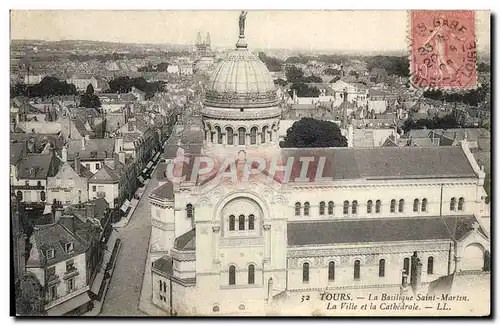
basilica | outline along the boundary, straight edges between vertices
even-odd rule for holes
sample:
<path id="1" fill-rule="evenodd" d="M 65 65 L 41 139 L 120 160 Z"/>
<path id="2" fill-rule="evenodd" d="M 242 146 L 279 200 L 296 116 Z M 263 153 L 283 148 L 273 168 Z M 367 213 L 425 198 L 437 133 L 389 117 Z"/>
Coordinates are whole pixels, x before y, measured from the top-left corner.
<path id="1" fill-rule="evenodd" d="M 425 291 L 429 283 L 458 271 L 482 271 L 490 249 L 489 235 L 480 218 L 486 194 L 483 188 L 485 174 L 475 161 L 466 143 L 453 147 L 304 148 L 280 148 L 278 136 L 281 112 L 274 83 L 265 65 L 250 51 L 240 21 L 240 32 L 236 47 L 214 70 L 204 91 L 201 150 L 196 154 L 180 150 L 174 154 L 182 157 L 181 173 L 184 177 L 177 181 L 164 181 L 150 194 L 151 214 L 152 303 L 171 315 L 265 315 L 281 313 L 292 315 L 304 298 L 321 297 L 322 293 L 346 293 L 352 296 L 370 291 L 399 294 L 407 283 L 414 287 L 410 291 Z M 236 177 L 216 178 L 217 163 L 206 173 L 193 173 L 197 163 L 193 156 L 209 157 L 217 162 L 229 161 L 236 170 Z M 250 178 L 244 178 L 245 167 L 252 158 L 261 158 L 261 169 Z M 281 165 L 273 167 L 273 160 Z"/>

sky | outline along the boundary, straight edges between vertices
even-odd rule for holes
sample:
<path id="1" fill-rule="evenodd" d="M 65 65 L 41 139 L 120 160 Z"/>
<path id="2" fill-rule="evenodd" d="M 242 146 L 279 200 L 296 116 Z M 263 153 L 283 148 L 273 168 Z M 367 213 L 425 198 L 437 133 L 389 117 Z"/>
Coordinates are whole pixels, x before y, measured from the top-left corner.
<path id="1" fill-rule="evenodd" d="M 195 43 L 197 32 L 210 33 L 212 44 L 217 47 L 233 47 L 237 40 L 239 11 L 171 11 L 145 10 L 135 11 L 101 10 L 60 10 L 56 11 L 38 10 L 11 11 L 11 39 L 38 39 L 51 41 L 64 40 L 90 40 L 135 43 L 174 44 L 189 45 Z M 250 47 L 262 49 L 321 50 L 346 51 L 403 51 L 407 49 L 408 17 L 406 11 L 250 11 L 247 16 L 245 33 Z M 489 12 L 484 11 L 476 13 L 478 49 L 489 49 L 490 33 Z"/>

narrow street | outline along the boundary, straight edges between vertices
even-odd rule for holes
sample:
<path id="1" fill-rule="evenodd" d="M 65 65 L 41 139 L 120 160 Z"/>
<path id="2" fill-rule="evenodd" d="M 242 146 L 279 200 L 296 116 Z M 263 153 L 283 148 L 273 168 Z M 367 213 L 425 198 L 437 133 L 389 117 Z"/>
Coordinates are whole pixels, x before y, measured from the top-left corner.
<path id="1" fill-rule="evenodd" d="M 138 310 L 138 306 L 149 242 L 151 224 L 150 217 L 149 194 L 157 187 L 158 183 L 154 170 L 151 175 L 151 179 L 142 198 L 141 199 L 127 226 L 118 229 L 120 238 L 122 242 L 122 247 L 116 263 L 116 268 L 107 293 L 104 299 L 104 304 L 100 316 L 145 316 L 145 314 Z"/>

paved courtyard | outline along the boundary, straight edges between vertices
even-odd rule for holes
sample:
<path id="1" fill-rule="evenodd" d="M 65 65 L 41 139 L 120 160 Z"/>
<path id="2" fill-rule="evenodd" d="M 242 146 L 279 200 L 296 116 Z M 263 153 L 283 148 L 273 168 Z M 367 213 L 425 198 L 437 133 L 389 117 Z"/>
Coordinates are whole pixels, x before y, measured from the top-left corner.
<path id="1" fill-rule="evenodd" d="M 100 316 L 147 316 L 138 309 L 139 300 L 143 279 L 143 275 L 147 256 L 150 234 L 151 223 L 150 218 L 149 194 L 157 187 L 158 183 L 154 170 L 151 175 L 152 179 L 146 187 L 145 192 L 128 224 L 124 227 L 117 229 L 122 243 L 121 251 L 116 263 L 116 268 L 109 287 Z"/>

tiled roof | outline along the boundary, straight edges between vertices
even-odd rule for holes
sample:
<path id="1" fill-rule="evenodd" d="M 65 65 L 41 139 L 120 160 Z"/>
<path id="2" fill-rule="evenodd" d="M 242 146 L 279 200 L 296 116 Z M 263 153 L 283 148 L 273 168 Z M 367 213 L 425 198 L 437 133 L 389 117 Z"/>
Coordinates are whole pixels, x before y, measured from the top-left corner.
<path id="1" fill-rule="evenodd" d="M 32 235 L 32 241 L 34 244 L 32 251 L 38 251 L 33 255 L 30 254 L 30 258 L 27 265 L 39 265 L 43 266 L 55 264 L 55 263 L 69 259 L 85 252 L 86 248 L 85 244 L 77 237 L 67 229 L 60 223 L 53 224 L 41 227 L 35 228 Z M 67 253 L 64 248 L 65 244 L 71 242 L 73 243 L 73 251 Z M 47 259 L 46 251 L 53 248 L 54 252 L 54 259 Z"/>
<path id="2" fill-rule="evenodd" d="M 26 153 L 26 143 L 24 142 L 21 142 L 17 143 L 11 143 L 10 146 L 10 165 L 17 165 L 17 164 L 23 157 Z"/>
<path id="3" fill-rule="evenodd" d="M 94 183 L 115 183 L 119 181 L 119 177 L 116 174 L 110 167 L 105 164 L 104 164 L 102 168 L 95 173 L 90 179 L 89 182 Z"/>
<path id="4" fill-rule="evenodd" d="M 182 251 L 196 250 L 196 231 L 197 230 L 193 229 L 189 231 L 178 237 L 175 241 L 174 245 L 175 249 Z"/>
<path id="5" fill-rule="evenodd" d="M 46 179 L 47 177 L 52 175 L 50 169 L 52 161 L 52 155 L 36 154 L 29 154 L 23 159 L 19 162 L 18 169 L 18 175 L 19 179 Z"/>
<path id="6" fill-rule="evenodd" d="M 365 243 L 399 241 L 449 240 L 454 238 L 458 240 L 472 229 L 472 225 L 476 220 L 474 216 L 447 216 L 443 217 L 435 217 L 383 218 L 357 219 L 356 218 L 326 221 L 302 222 L 289 222 L 287 228 L 288 242 L 288 246 L 329 245 L 344 243 Z M 479 231 L 484 234 L 484 230 Z"/>
<path id="7" fill-rule="evenodd" d="M 166 274 L 171 275 L 173 274 L 173 261 L 171 257 L 169 256 L 163 256 L 153 262 L 153 269 L 155 269 Z"/>
<path id="8" fill-rule="evenodd" d="M 79 176 L 88 179 L 90 179 L 94 174 L 82 164 L 80 162 L 80 172 Z M 70 162 L 72 163 L 69 163 L 70 167 L 75 171 L 76 171 L 75 167 L 75 163 L 74 162 Z"/>
<path id="9" fill-rule="evenodd" d="M 167 181 L 166 183 L 157 188 L 151 193 L 150 197 L 162 200 L 166 199 L 169 200 L 173 200 L 174 198 L 173 185 L 170 181 Z"/>
<path id="10" fill-rule="evenodd" d="M 82 149 L 82 140 L 75 140 L 69 141 L 68 146 L 68 160 L 73 160 L 77 152 L 79 154 L 81 159 L 93 158 L 102 160 L 102 159 L 106 158 L 106 150 L 107 152 L 107 157 L 110 158 L 113 156 L 115 143 L 115 138 L 107 138 L 103 139 L 85 139 L 85 150 Z M 92 157 L 92 152 L 95 152 L 95 157 Z"/>

